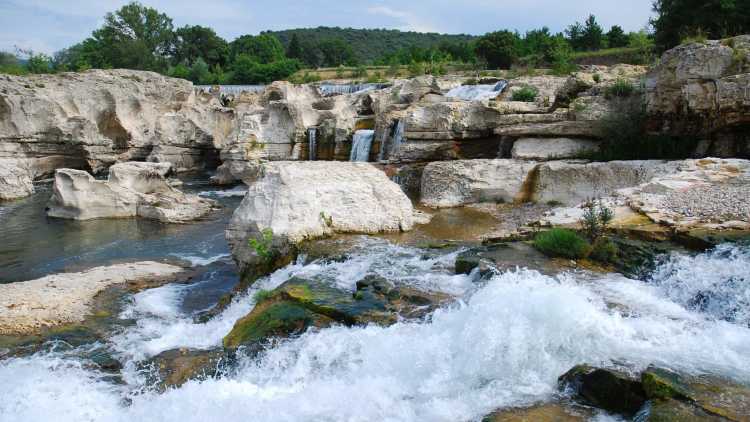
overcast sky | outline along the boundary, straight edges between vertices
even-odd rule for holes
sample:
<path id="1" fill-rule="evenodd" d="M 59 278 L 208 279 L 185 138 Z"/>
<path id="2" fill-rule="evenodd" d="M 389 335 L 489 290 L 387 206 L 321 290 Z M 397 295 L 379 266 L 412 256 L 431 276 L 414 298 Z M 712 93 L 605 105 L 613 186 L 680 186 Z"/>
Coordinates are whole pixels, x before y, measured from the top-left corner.
<path id="1" fill-rule="evenodd" d="M 141 0 L 143 4 L 156 8 L 173 18 L 175 26 L 200 24 L 211 27 L 229 41 L 242 34 L 256 34 L 260 31 L 306 27 L 331 26 L 362 28 L 387 28 L 428 32 L 481 34 L 498 29 L 527 30 L 547 25 L 557 33 L 576 20 L 582 21 L 592 12 L 606 29 L 617 23 L 629 31 L 643 29 L 651 15 L 651 0 L 456 0 L 192 0 Z M 0 50 L 12 51 L 14 46 L 46 53 L 50 53 L 79 42 L 101 24 L 104 14 L 126 4 L 129 0 L 0 0 Z"/>

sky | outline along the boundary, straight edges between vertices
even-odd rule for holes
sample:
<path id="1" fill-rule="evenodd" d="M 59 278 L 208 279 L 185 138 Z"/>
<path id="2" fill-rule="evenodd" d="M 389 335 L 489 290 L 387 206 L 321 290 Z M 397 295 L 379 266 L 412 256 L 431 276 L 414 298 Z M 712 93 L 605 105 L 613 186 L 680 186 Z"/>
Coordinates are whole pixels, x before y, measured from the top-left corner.
<path id="1" fill-rule="evenodd" d="M 636 31 L 645 27 L 651 15 L 651 0 L 369 0 L 141 0 L 142 4 L 153 7 L 170 16 L 176 27 L 187 25 L 211 26 L 220 35 L 229 41 L 243 34 L 256 34 L 264 30 L 272 30 L 324 26 L 363 28 L 384 28 L 426 32 L 481 34 L 501 29 L 524 31 L 545 26 L 556 32 L 576 21 L 584 21 L 592 12 L 606 29 L 615 24 L 622 26 L 627 31 Z M 81 41 L 102 23 L 104 15 L 126 4 L 129 0 L 0 0 L 0 51 L 13 51 L 15 46 L 49 54 Z"/>

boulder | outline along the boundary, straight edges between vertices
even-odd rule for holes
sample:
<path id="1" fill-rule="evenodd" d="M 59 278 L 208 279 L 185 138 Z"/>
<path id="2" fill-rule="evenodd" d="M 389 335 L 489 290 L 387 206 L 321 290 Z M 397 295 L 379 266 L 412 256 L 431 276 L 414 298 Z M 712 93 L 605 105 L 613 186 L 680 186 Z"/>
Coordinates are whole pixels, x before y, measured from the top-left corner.
<path id="1" fill-rule="evenodd" d="M 582 422 L 590 420 L 593 415 L 592 410 L 581 406 L 574 406 L 566 404 L 552 403 L 519 409 L 502 410 L 486 416 L 481 420 L 484 422 Z"/>
<path id="2" fill-rule="evenodd" d="M 511 154 L 512 158 L 542 161 L 571 158 L 576 158 L 597 152 L 599 149 L 599 143 L 588 139 L 554 138 L 521 138 L 514 142 Z"/>
<path id="3" fill-rule="evenodd" d="M 235 349 L 241 346 L 254 346 L 274 338 L 284 338 L 301 333 L 312 327 L 321 328 L 336 324 L 350 326 L 371 324 L 390 325 L 396 323 L 400 317 L 413 319 L 423 317 L 448 299 L 446 295 L 435 293 L 427 293 L 404 287 L 397 287 L 382 278 L 375 276 L 370 276 L 356 283 L 356 292 L 346 291 L 330 286 L 319 281 L 293 278 L 272 291 L 260 293 L 255 297 L 258 302 L 250 313 L 236 322 L 233 328 L 223 341 L 224 348 Z"/>
<path id="4" fill-rule="evenodd" d="M 29 334 L 34 333 L 45 327 L 81 322 L 89 314 L 91 302 L 97 294 L 112 285 L 173 278 L 184 269 L 177 266 L 154 262 L 138 262 L 94 268 L 81 272 L 55 274 L 34 280 L 4 284 L 0 284 L 0 335 L 17 334 Z"/>
<path id="5" fill-rule="evenodd" d="M 0 159 L 0 201 L 5 200 L 10 200 L 22 198 L 30 195 L 34 192 L 34 188 L 33 184 L 34 174 L 28 166 L 25 160 Z"/>
<path id="6" fill-rule="evenodd" d="M 176 169 L 196 169 L 213 165 L 200 157 L 214 155 L 231 134 L 234 115 L 213 97 L 196 93 L 192 84 L 186 80 L 171 78 L 151 72 L 118 69 L 114 70 L 90 70 L 84 72 L 20 76 L 0 75 L 0 158 L 28 159 L 37 177 L 51 173 L 58 168 L 87 168 L 98 174 L 115 162 L 146 159 L 152 153 L 151 160 L 165 160 L 174 164 Z M 194 157 L 187 161 L 186 156 Z"/>
<path id="7" fill-rule="evenodd" d="M 615 413 L 631 416 L 635 415 L 646 402 L 646 395 L 639 380 L 625 373 L 609 369 L 596 368 L 585 365 L 578 365 L 560 377 L 558 381 L 561 390 L 570 392 L 579 400 L 586 404 L 593 406 Z"/>
<path id="8" fill-rule="evenodd" d="M 172 223 L 181 223 L 197 219 L 207 215 L 213 208 L 216 202 L 193 195 L 187 195 L 171 186 L 164 176 L 170 171 L 170 164 L 127 162 L 111 166 L 108 180 L 97 180 L 85 171 L 70 169 L 61 169 L 56 172 L 53 195 L 48 205 L 47 214 L 52 217 L 82 220 L 101 218 L 124 218 L 137 216 Z"/>
<path id="9" fill-rule="evenodd" d="M 526 200 L 526 188 L 533 179 L 532 170 L 536 168 L 537 164 L 533 162 L 517 160 L 503 159 L 490 160 L 486 159 L 434 162 L 426 166 L 423 173 L 421 189 L 421 203 L 429 207 L 438 208 L 456 207 L 473 203 L 486 202 L 510 202 Z"/>
<path id="10" fill-rule="evenodd" d="M 265 164 L 257 181 L 249 186 L 248 193 L 233 215 L 226 233 L 236 261 L 243 267 L 256 259 L 258 254 L 248 246 L 248 240 L 258 238 L 264 231 L 272 233 L 274 246 L 285 244 L 296 244 L 304 240 L 327 236 L 336 233 L 369 233 L 408 231 L 413 227 L 413 209 L 410 201 L 397 184 L 388 179 L 384 172 L 367 163 L 310 161 L 306 162 L 274 162 Z"/>

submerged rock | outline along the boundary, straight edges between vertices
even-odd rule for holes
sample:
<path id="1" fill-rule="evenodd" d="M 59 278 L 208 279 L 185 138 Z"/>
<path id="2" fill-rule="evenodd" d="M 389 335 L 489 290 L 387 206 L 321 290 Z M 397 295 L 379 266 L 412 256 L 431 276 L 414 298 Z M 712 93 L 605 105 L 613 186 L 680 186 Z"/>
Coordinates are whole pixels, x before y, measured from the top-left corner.
<path id="1" fill-rule="evenodd" d="M 587 404 L 615 413 L 632 416 L 639 411 L 646 401 L 646 395 L 639 380 L 627 374 L 609 369 L 596 368 L 585 365 L 580 365 L 573 368 L 558 379 L 560 388 L 573 393 L 575 397 Z"/>
<path id="2" fill-rule="evenodd" d="M 143 364 L 144 367 L 152 367 L 158 379 L 154 380 L 159 390 L 178 387 L 191 380 L 203 380 L 221 375 L 223 369 L 228 366 L 232 359 L 222 350 L 203 350 L 175 349 L 162 352 Z"/>
<path id="3" fill-rule="evenodd" d="M 414 289 L 394 286 L 383 278 L 371 276 L 357 283 L 357 289 L 354 293 L 329 286 L 318 281 L 293 278 L 272 291 L 259 293 L 256 297 L 258 301 L 251 313 L 236 322 L 232 330 L 223 340 L 224 347 L 230 349 L 246 346 L 257 345 L 272 338 L 283 338 L 302 333 L 312 327 L 321 328 L 336 324 L 349 326 L 373 323 L 388 325 L 395 323 L 399 316 L 407 318 L 421 318 L 447 300 L 447 295 L 422 292 Z"/>
<path id="4" fill-rule="evenodd" d="M 590 420 L 593 413 L 590 409 L 579 406 L 566 405 L 555 403 L 549 403 L 521 409 L 516 409 L 504 410 L 496 412 L 483 418 L 481 422 L 582 422 Z"/>
<path id="5" fill-rule="evenodd" d="M 181 223 L 203 217 L 210 212 L 215 205 L 214 201 L 183 193 L 170 185 L 164 176 L 170 171 L 170 164 L 130 162 L 113 165 L 110 169 L 109 179 L 105 181 L 96 180 L 88 173 L 80 170 L 62 169 L 56 172 L 53 195 L 48 206 L 47 214 L 52 217 L 85 220 L 99 218 L 122 218 L 139 216 L 164 222 Z"/>
<path id="6" fill-rule="evenodd" d="M 100 267 L 81 272 L 56 274 L 34 280 L 0 285 L 0 334 L 30 334 L 38 331 L 44 327 L 81 322 L 89 314 L 91 300 L 100 292 L 112 285 L 124 283 L 137 283 L 146 280 L 155 280 L 173 277 L 183 271 L 182 267 L 149 261 Z"/>

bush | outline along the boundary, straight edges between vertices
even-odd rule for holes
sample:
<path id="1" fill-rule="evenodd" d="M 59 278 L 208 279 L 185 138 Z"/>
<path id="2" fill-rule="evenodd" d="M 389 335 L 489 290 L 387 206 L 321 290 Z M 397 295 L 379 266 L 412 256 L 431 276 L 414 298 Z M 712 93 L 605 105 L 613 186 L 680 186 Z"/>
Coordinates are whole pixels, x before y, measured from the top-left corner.
<path id="1" fill-rule="evenodd" d="M 532 86 L 526 85 L 512 94 L 512 101 L 531 102 L 535 101 L 538 94 L 538 90 Z"/>
<path id="2" fill-rule="evenodd" d="M 272 260 L 275 254 L 273 247 L 273 231 L 269 228 L 262 231 L 259 239 L 250 238 L 248 242 L 250 246 L 256 253 L 260 257 L 266 260 Z"/>
<path id="3" fill-rule="evenodd" d="M 603 204 L 600 200 L 596 201 L 592 199 L 588 199 L 583 205 L 584 213 L 580 223 L 586 236 L 590 241 L 594 242 L 602 236 L 604 235 L 608 226 L 614 217 L 614 212 Z"/>
<path id="4" fill-rule="evenodd" d="M 614 84 L 610 86 L 605 89 L 605 97 L 609 99 L 616 98 L 626 98 L 631 96 L 636 93 L 636 89 L 631 82 L 623 79 L 617 79 Z"/>
<path id="5" fill-rule="evenodd" d="M 546 255 L 553 257 L 561 257 L 573 259 L 581 259 L 587 257 L 591 250 L 591 247 L 587 241 L 571 230 L 555 228 L 548 231 L 539 233 L 535 238 L 533 244 L 535 248 Z"/>
<path id="6" fill-rule="evenodd" d="M 589 258 L 599 262 L 606 263 L 612 263 L 616 262 L 619 251 L 618 247 L 610 239 L 604 238 L 599 238 L 594 244 L 590 253 Z"/>

